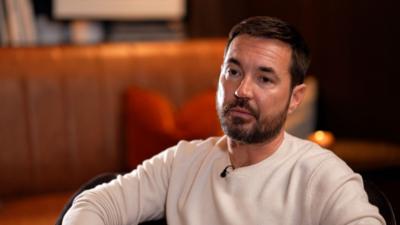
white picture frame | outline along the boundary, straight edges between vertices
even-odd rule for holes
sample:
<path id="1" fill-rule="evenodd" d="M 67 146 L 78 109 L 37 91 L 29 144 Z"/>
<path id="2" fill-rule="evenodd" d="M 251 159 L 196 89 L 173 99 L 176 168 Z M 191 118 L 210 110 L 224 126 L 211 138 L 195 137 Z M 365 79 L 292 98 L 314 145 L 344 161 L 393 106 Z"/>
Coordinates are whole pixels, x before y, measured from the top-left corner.
<path id="1" fill-rule="evenodd" d="M 180 20 L 185 16 L 186 10 L 185 0 L 53 0 L 53 16 L 58 19 L 90 19 L 113 20 Z"/>

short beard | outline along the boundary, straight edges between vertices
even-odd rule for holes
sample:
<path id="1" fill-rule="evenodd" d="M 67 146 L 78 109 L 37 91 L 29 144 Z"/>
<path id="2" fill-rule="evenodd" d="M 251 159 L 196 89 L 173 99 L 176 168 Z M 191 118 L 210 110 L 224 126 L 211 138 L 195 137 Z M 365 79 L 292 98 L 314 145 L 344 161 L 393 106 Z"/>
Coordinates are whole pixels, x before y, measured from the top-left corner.
<path id="1" fill-rule="evenodd" d="M 237 98 L 233 103 L 226 105 L 221 109 L 217 110 L 221 126 L 225 134 L 234 140 L 247 144 L 265 143 L 269 142 L 275 138 L 280 132 L 284 126 L 286 120 L 289 103 L 287 103 L 285 108 L 276 115 L 264 118 L 260 118 L 260 114 L 250 107 L 247 100 L 241 98 Z M 238 106 L 244 108 L 250 112 L 256 118 L 256 123 L 252 127 L 248 129 L 244 129 L 243 126 L 246 122 L 242 118 L 236 117 L 231 120 L 227 119 L 227 114 L 229 113 L 230 109 Z"/>

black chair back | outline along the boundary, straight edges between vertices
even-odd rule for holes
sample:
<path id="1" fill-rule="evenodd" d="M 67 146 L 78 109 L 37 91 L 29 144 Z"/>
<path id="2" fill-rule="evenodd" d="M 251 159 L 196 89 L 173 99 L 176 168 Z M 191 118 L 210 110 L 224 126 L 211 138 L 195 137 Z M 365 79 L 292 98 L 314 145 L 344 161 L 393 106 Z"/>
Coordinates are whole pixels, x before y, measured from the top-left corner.
<path id="1" fill-rule="evenodd" d="M 395 216 L 392 205 L 391 204 L 389 200 L 386 196 L 375 184 L 368 180 L 364 179 L 364 187 L 368 195 L 368 196 L 370 203 L 378 207 L 381 215 L 383 216 L 386 221 L 386 225 L 396 225 L 396 221 Z"/>

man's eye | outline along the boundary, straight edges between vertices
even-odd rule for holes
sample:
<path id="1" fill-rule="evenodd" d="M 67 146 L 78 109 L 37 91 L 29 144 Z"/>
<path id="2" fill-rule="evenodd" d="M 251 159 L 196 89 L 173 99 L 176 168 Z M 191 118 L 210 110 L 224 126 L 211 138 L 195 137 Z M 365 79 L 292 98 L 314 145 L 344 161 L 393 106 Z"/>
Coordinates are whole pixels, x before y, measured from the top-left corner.
<path id="1" fill-rule="evenodd" d="M 236 70 L 231 68 L 228 68 L 227 71 L 229 75 L 235 76 L 239 74 L 240 73 Z"/>
<path id="2" fill-rule="evenodd" d="M 267 77 L 263 77 L 263 76 L 259 78 L 261 82 L 266 83 L 272 82 L 270 81 L 272 80 Z"/>

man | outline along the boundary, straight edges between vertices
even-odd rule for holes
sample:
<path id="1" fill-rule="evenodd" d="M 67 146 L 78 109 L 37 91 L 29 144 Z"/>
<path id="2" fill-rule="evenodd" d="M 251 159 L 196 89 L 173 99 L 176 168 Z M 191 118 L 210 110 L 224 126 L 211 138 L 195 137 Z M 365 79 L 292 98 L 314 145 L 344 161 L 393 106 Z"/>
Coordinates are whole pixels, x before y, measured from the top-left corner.
<path id="1" fill-rule="evenodd" d="M 226 48 L 220 75 L 217 96 L 217 110 L 225 136 L 189 142 L 183 141 L 145 162 L 135 170 L 110 182 L 83 193 L 76 198 L 73 205 L 64 218 L 63 224 L 136 224 L 140 222 L 165 217 L 170 225 L 218 225 L 225 224 L 250 225 L 271 224 L 316 225 L 385 224 L 376 207 L 369 204 L 360 176 L 356 174 L 342 161 L 332 153 L 319 147 L 313 143 L 296 138 L 284 132 L 284 125 L 287 115 L 294 111 L 303 98 L 306 87 L 303 81 L 310 60 L 307 47 L 299 33 L 285 22 L 270 17 L 252 17 L 232 28 Z"/>

